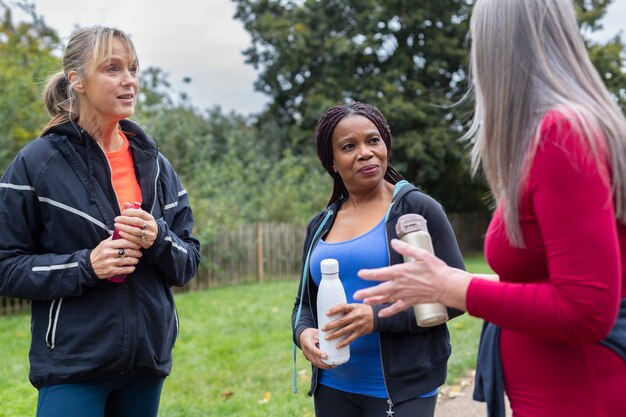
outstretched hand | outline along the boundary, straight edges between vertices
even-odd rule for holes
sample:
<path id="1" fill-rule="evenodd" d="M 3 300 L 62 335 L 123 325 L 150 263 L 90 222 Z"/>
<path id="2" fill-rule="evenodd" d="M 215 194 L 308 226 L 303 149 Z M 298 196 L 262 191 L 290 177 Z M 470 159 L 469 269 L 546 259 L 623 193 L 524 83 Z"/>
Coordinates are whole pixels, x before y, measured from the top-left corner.
<path id="1" fill-rule="evenodd" d="M 357 291 L 354 295 L 354 299 L 361 300 L 366 304 L 372 304 L 393 303 L 389 306 L 379 311 L 379 317 L 387 317 L 405 310 L 412 305 L 420 303 L 432 303 L 439 302 L 452 307 L 465 310 L 465 303 L 466 293 L 471 277 L 464 271 L 450 267 L 434 255 L 427 251 L 408 244 L 397 239 L 393 239 L 390 244 L 394 250 L 405 257 L 412 257 L 413 261 L 376 269 L 359 270 L 358 276 L 367 280 L 385 281 L 380 285 Z"/>

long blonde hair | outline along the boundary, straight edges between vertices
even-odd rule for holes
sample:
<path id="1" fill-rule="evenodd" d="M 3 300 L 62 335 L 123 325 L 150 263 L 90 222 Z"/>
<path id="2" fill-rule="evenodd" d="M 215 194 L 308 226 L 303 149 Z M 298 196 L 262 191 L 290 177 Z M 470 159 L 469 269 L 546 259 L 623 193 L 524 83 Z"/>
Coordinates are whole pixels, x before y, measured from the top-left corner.
<path id="1" fill-rule="evenodd" d="M 617 220 L 626 224 L 626 121 L 619 107 L 611 96 L 591 62 L 582 39 L 571 0 L 477 0 L 473 9 L 470 26 L 472 40 L 471 57 L 471 71 L 476 103 L 474 117 L 470 128 L 464 137 L 472 143 L 472 166 L 474 173 L 482 166 L 494 198 L 504 204 L 504 218 L 508 240 L 515 246 L 523 247 L 524 243 L 519 222 L 520 187 L 524 178 L 525 170 L 534 154 L 542 118 L 551 109 L 566 108 L 571 122 L 591 148 L 596 160 L 600 157 L 595 132 L 601 131 L 606 138 L 611 161 L 613 195 Z"/>
<path id="2" fill-rule="evenodd" d="M 119 29 L 101 26 L 98 25 L 81 29 L 74 33 L 69 40 L 63 56 L 63 70 L 55 74 L 48 79 L 42 94 L 45 106 L 52 118 L 44 128 L 42 136 L 55 126 L 71 121 L 79 120 L 78 99 L 74 85 L 81 82 L 93 72 L 98 64 L 111 56 L 113 38 L 118 39 L 125 44 L 131 53 L 137 66 L 137 56 L 133 43 L 129 36 Z M 79 75 L 70 83 L 67 76 L 72 70 Z"/>

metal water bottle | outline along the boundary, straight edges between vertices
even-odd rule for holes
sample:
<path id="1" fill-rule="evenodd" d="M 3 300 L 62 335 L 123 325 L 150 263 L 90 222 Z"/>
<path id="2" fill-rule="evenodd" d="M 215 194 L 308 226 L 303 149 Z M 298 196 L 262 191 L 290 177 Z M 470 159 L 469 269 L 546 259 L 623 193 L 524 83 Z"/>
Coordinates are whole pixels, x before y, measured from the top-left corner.
<path id="1" fill-rule="evenodd" d="M 339 268 L 337 259 L 330 258 L 322 260 L 320 265 L 322 277 L 318 288 L 317 303 L 317 310 L 319 334 L 319 349 L 327 354 L 327 359 L 321 360 L 328 365 L 339 365 L 348 361 L 350 356 L 350 351 L 349 346 L 337 349 L 336 344 L 344 340 L 346 336 L 331 340 L 326 340 L 325 336 L 330 333 L 321 330 L 325 324 L 342 317 L 342 313 L 327 317 L 326 312 L 333 306 L 347 302 L 345 291 L 339 277 Z"/>
<path id="2" fill-rule="evenodd" d="M 396 224 L 396 233 L 401 240 L 409 244 L 428 251 L 434 254 L 432 242 L 428 232 L 426 219 L 418 214 L 411 213 L 403 215 L 399 218 Z M 441 324 L 448 320 L 448 315 L 446 307 L 442 304 L 438 303 L 423 303 L 414 305 L 414 310 L 417 323 L 419 327 L 429 327 Z M 404 256 L 404 262 L 412 262 L 414 259 L 408 256 Z"/>

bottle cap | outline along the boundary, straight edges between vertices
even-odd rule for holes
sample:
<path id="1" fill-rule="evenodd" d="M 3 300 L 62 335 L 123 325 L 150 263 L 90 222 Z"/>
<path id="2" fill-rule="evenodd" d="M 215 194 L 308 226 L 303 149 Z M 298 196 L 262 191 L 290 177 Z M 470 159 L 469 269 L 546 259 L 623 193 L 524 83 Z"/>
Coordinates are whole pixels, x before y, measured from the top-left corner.
<path id="1" fill-rule="evenodd" d="M 323 259 L 320 264 L 321 272 L 323 274 L 335 274 L 339 272 L 338 260 L 331 258 L 326 258 L 328 259 Z"/>
<path id="2" fill-rule="evenodd" d="M 409 213 L 401 216 L 398 220 L 396 224 L 396 232 L 399 238 L 401 238 L 405 235 L 409 233 L 418 231 L 422 230 L 428 232 L 426 219 L 422 216 L 418 214 L 413 213 Z"/>

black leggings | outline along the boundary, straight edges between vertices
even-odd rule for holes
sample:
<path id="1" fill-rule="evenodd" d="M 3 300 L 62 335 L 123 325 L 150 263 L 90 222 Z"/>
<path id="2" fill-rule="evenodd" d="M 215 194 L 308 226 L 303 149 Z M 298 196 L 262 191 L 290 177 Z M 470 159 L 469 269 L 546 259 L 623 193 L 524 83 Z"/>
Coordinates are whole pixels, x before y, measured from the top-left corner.
<path id="1" fill-rule="evenodd" d="M 320 384 L 317 388 L 314 395 L 315 417 L 388 417 L 389 404 L 386 399 L 351 393 L 337 390 Z M 411 399 L 394 405 L 392 417 L 433 417 L 435 410 L 437 399 L 437 395 L 429 397 Z"/>

